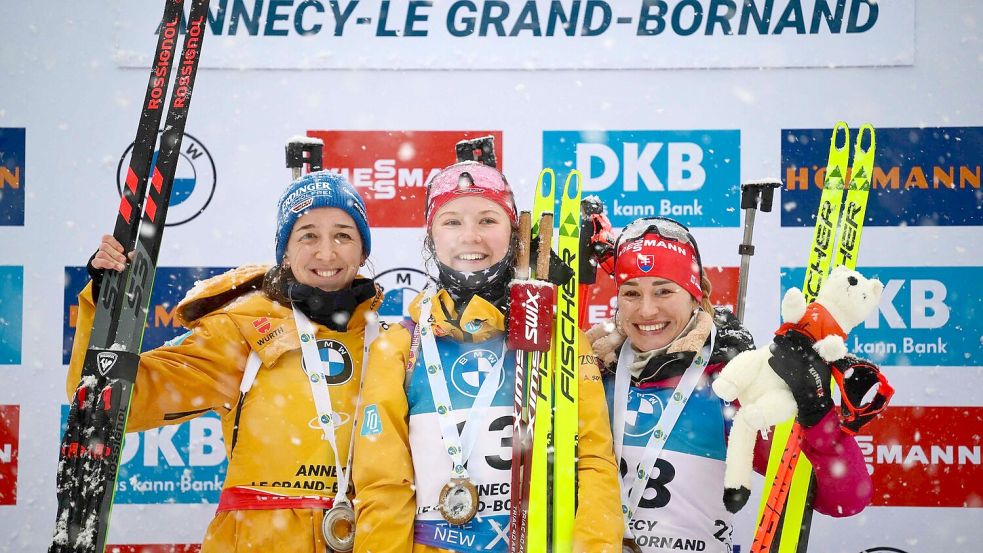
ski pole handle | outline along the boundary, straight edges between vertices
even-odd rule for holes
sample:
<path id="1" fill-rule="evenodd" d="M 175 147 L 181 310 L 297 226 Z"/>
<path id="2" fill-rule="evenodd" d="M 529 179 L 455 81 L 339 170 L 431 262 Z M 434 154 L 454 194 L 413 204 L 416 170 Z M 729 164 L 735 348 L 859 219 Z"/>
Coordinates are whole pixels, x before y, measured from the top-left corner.
<path id="1" fill-rule="evenodd" d="M 737 318 L 743 323 L 746 297 L 750 256 L 754 255 L 754 247 L 752 242 L 753 228 L 756 210 L 771 212 L 774 196 L 774 191 L 783 184 L 780 180 L 773 177 L 759 180 L 744 182 L 741 186 L 741 207 L 745 212 L 745 219 L 743 240 L 738 249 L 738 253 L 742 257 L 739 278 L 739 285 L 737 305 L 735 306 Z"/>
<path id="2" fill-rule="evenodd" d="M 781 180 L 776 178 L 766 178 L 763 179 L 745 182 L 741 186 L 741 209 L 758 209 L 763 212 L 770 212 L 773 206 L 774 190 L 780 187 L 782 184 Z"/>
<path id="3" fill-rule="evenodd" d="M 320 171 L 323 167 L 323 149 L 324 145 L 322 140 L 314 138 L 302 137 L 298 137 L 290 140 L 286 146 L 286 168 L 291 169 L 293 181 L 301 177 L 303 166 L 308 164 L 309 172 Z"/>
<path id="4" fill-rule="evenodd" d="M 529 211 L 521 211 L 518 223 L 518 242 L 516 266 L 515 277 L 518 280 L 526 280 L 530 278 L 530 257 L 531 235 L 531 215 Z"/>

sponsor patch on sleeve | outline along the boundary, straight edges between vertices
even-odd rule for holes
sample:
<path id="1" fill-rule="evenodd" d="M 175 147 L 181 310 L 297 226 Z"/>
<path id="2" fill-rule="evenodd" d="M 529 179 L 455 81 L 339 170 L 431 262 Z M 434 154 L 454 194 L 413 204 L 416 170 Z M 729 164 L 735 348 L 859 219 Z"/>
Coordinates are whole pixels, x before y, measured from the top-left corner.
<path id="1" fill-rule="evenodd" d="M 363 413 L 361 428 L 361 436 L 368 436 L 380 434 L 382 431 L 381 419 L 376 404 L 365 406 Z"/>
<path id="2" fill-rule="evenodd" d="M 194 331 L 190 330 L 186 332 L 171 339 L 167 341 L 162 345 L 166 346 L 178 346 L 190 336 Z"/>

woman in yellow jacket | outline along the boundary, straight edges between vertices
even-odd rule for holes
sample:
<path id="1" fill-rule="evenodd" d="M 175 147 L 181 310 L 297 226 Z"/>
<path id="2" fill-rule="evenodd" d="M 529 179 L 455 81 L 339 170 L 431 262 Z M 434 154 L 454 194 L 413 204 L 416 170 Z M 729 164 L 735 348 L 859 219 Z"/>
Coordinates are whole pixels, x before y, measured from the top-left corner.
<path id="1" fill-rule="evenodd" d="M 251 551 L 305 553 L 330 551 L 321 528 L 326 512 L 334 517 L 352 514 L 346 493 L 351 439 L 366 336 L 373 334 L 380 296 L 372 280 L 356 276 L 370 252 L 371 241 L 363 202 L 353 187 L 336 173 L 316 172 L 292 182 L 278 202 L 275 267 L 245 266 L 198 284 L 177 307 L 179 321 L 191 331 L 161 347 L 142 354 L 126 430 L 139 431 L 182 422 L 212 410 L 221 415 L 228 467 L 217 511 L 204 539 L 202 552 Z M 93 319 L 93 299 L 104 270 L 121 270 L 127 261 L 122 246 L 110 236 L 105 236 L 88 266 L 93 279 L 80 295 L 78 323 L 67 382 L 70 398 L 78 384 Z M 345 531 L 337 529 L 332 537 L 339 552 L 345 550 Z"/>
<path id="2" fill-rule="evenodd" d="M 426 254 L 437 263 L 440 287 L 429 287 L 410 305 L 413 322 L 387 327 L 372 346 L 366 374 L 353 472 L 358 495 L 355 506 L 358 514 L 355 550 L 360 553 L 457 551 L 462 552 L 508 552 L 512 414 L 515 353 L 505 347 L 507 285 L 513 274 L 517 214 L 512 193 L 502 173 L 476 162 L 463 162 L 443 170 L 428 184 Z M 617 475 L 600 376 L 588 345 L 580 350 L 578 469 L 578 508 L 574 525 L 574 550 L 580 552 L 620 551 L 622 535 Z"/>

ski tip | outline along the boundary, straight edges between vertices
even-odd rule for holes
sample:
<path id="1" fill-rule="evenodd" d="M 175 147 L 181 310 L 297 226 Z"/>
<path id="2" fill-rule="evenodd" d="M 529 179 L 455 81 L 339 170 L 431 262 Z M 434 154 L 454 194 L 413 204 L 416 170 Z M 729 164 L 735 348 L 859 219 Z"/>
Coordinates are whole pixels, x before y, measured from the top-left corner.
<path id="1" fill-rule="evenodd" d="M 870 123 L 866 123 L 860 127 L 856 141 L 855 148 L 855 152 L 860 152 L 866 154 L 866 153 L 874 150 L 876 146 L 876 130 Z M 868 146 L 864 149 L 863 144 L 865 135 L 868 137 L 867 142 Z"/>
<path id="2" fill-rule="evenodd" d="M 848 149 L 850 145 L 850 129 L 848 124 L 843 121 L 838 121 L 833 128 L 833 134 L 831 140 L 831 150 L 842 151 Z M 842 136 L 842 145 L 840 145 L 840 141 L 836 139 Z"/>
<path id="3" fill-rule="evenodd" d="M 582 173 L 577 170 L 571 170 L 566 179 L 564 187 L 564 193 L 567 198 L 572 199 L 579 198 L 581 193 Z"/>
<path id="4" fill-rule="evenodd" d="M 543 168 L 540 173 L 537 182 L 537 194 L 541 197 L 549 197 L 553 195 L 555 186 L 556 176 L 554 170 L 551 168 Z M 547 174 L 550 178 L 547 179 Z"/>

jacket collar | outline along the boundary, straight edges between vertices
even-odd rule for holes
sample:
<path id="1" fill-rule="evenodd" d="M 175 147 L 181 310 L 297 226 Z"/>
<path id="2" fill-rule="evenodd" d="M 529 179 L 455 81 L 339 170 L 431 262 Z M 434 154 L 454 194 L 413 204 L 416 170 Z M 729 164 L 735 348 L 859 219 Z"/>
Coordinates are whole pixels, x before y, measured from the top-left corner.
<path id="1" fill-rule="evenodd" d="M 750 334 L 730 311 L 721 307 L 716 307 L 712 316 L 702 311 L 692 329 L 678 339 L 663 353 L 651 356 L 648 360 L 638 379 L 633 379 L 633 385 L 659 381 L 681 375 L 693 358 L 709 337 L 710 329 L 715 327 L 717 334 L 716 344 L 710 359 L 710 365 L 725 363 L 741 352 L 755 348 Z M 596 354 L 601 359 L 603 371 L 612 375 L 616 369 L 618 352 L 626 339 L 612 320 L 596 325 L 586 333 Z"/>
<path id="2" fill-rule="evenodd" d="M 431 324 L 436 336 L 449 336 L 458 341 L 465 342 L 482 342 L 500 335 L 505 329 L 505 316 L 496 306 L 477 294 L 465 303 L 459 313 L 453 298 L 447 290 L 441 288 L 434 295 L 434 305 L 431 311 Z M 424 291 L 416 296 L 408 309 L 414 322 L 419 323 L 422 301 L 428 291 Z"/>

